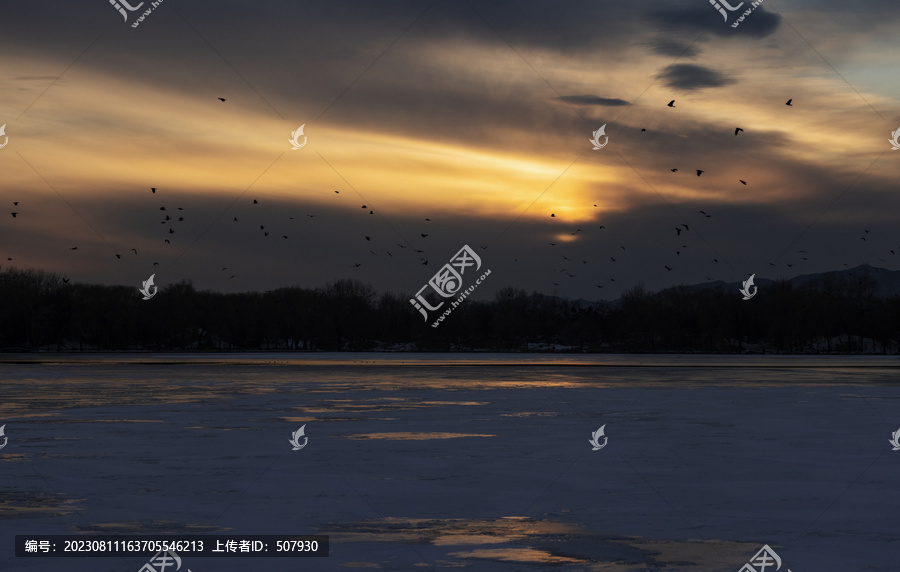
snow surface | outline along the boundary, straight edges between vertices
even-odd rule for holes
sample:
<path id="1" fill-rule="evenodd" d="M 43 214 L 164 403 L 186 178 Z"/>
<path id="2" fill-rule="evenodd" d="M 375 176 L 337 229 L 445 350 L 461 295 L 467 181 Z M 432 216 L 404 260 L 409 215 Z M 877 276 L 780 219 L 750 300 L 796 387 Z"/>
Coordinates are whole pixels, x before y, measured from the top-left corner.
<path id="1" fill-rule="evenodd" d="M 223 356 L 92 356 L 85 358 L 38 356 L 57 363 L 0 363 L 0 419 L 10 443 L 0 451 L 0 571 L 136 572 L 151 555 L 128 558 L 14 558 L 13 539 L 16 534 L 162 533 L 331 534 L 331 557 L 237 559 L 184 557 L 183 571 L 203 572 L 378 569 L 413 570 L 465 568 L 470 570 L 737 571 L 764 543 L 773 546 L 791 572 L 900 570 L 900 451 L 892 451 L 888 439 L 900 425 L 900 377 L 895 359 L 668 356 L 327 355 L 259 355 Z M 305 423 L 308 446 L 292 452 L 290 435 Z M 605 423 L 606 447 L 592 452 L 590 434 Z"/>

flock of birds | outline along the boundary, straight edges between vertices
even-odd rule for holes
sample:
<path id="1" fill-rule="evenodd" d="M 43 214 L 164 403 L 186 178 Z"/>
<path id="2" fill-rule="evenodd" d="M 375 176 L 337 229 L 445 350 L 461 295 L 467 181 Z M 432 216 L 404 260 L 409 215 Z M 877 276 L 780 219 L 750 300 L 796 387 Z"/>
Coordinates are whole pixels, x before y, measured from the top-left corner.
<path id="1" fill-rule="evenodd" d="M 676 262 L 689 247 L 688 243 L 670 247 L 676 258 L 662 265 L 666 272 L 672 272 L 676 266 Z M 563 262 L 562 267 L 554 270 L 558 274 L 562 274 L 573 280 L 578 276 L 570 271 L 573 260 L 567 255 L 559 254 Z M 684 233 L 690 233 L 690 224 L 696 223 L 681 223 L 674 226 L 674 236 L 677 240 Z M 621 254 L 618 259 L 614 256 L 609 256 L 608 274 L 615 274 L 612 265 L 622 261 Z M 786 263 L 786 267 L 792 268 L 801 262 L 809 261 L 808 256 L 798 256 L 799 260 L 792 263 Z M 703 216 L 699 218 L 701 222 L 713 217 L 704 210 L 700 210 L 695 213 Z M 735 137 L 744 132 L 743 128 L 738 126 L 733 129 Z M 699 177 L 707 171 L 701 169 L 695 169 L 696 176 Z M 585 265 L 590 264 L 595 261 L 582 259 L 580 264 Z M 666 107 L 675 108 L 676 100 L 671 100 Z M 584 231 L 580 228 L 576 228 L 570 235 L 575 235 Z M 785 102 L 786 106 L 793 107 L 793 98 Z M 737 179 L 740 184 L 747 186 L 748 182 L 742 179 Z M 560 243 L 548 242 L 549 247 L 556 247 Z M 604 284 L 594 284 L 595 288 L 604 289 Z M 670 172 L 679 173 L 679 168 L 671 168 Z M 799 250 L 795 254 L 807 254 L 806 250 Z M 719 264 L 718 258 L 711 258 L 712 263 Z M 553 286 L 560 286 L 560 282 L 550 281 Z M 606 225 L 599 225 L 597 231 L 605 229 Z M 615 276 L 609 276 L 610 282 L 616 282 Z M 768 262 L 770 267 L 778 267 L 774 262 Z M 620 245 L 619 249 L 623 252 L 627 252 L 624 246 Z M 557 218 L 555 213 L 550 213 L 550 218 Z M 713 281 L 713 277 L 705 276 L 706 280 Z M 895 250 L 888 250 L 891 255 L 895 255 Z M 864 235 L 860 240 L 868 241 Z M 646 128 L 642 128 L 640 132 L 646 132 Z M 869 234 L 870 230 L 865 230 L 864 234 Z M 878 259 L 882 262 L 887 262 L 882 258 Z M 850 265 L 844 263 L 845 267 Z"/>
<path id="2" fill-rule="evenodd" d="M 185 222 L 185 218 L 179 211 L 184 211 L 183 207 L 178 207 L 175 215 L 164 206 L 159 206 L 159 211 L 163 217 L 159 222 L 166 227 L 164 234 L 163 242 L 168 245 L 172 245 L 178 224 Z M 688 250 L 689 244 L 676 245 L 671 248 L 676 258 L 663 265 L 667 272 L 673 271 L 677 260 Z M 415 254 L 420 264 L 428 266 L 429 260 L 424 256 L 425 250 L 413 248 L 412 245 L 395 243 L 401 249 L 408 249 Z M 564 263 L 564 267 L 555 271 L 575 279 L 577 275 L 570 272 L 570 263 L 574 262 L 569 256 L 559 254 Z M 674 238 L 679 239 L 685 233 L 691 233 L 690 223 L 680 223 L 674 226 Z M 260 235 L 264 238 L 270 237 L 271 225 L 259 224 Z M 713 217 L 704 210 L 699 210 L 696 214 L 703 215 L 699 218 L 700 222 Z M 362 235 L 365 242 L 372 244 L 374 239 L 372 235 Z M 374 210 L 363 204 L 360 208 L 368 211 L 368 215 L 374 215 Z M 620 262 L 622 254 L 618 260 L 615 256 L 609 256 L 610 264 Z M 737 136 L 745 130 L 740 127 L 734 127 L 734 136 Z M 18 209 L 10 212 L 12 218 L 18 219 L 20 212 Z M 870 232 L 867 228 L 860 240 L 866 242 Z M 581 228 L 576 228 L 570 235 L 574 236 L 585 231 Z M 694 169 L 698 178 L 706 172 L 702 169 Z M 422 231 L 418 236 L 425 240 L 430 234 Z M 358 268 L 362 267 L 362 262 L 355 262 L 349 267 Z M 130 252 L 136 257 L 138 253 L 136 248 L 129 248 Z M 384 253 L 390 257 L 394 257 L 390 250 L 384 248 Z M 666 104 L 671 108 L 675 108 L 675 99 Z M 240 223 L 239 217 L 234 215 L 232 219 L 233 223 Z M 156 186 L 149 189 L 154 196 L 157 192 Z M 671 173 L 679 173 L 679 168 L 670 168 Z M 312 214 L 306 214 L 307 218 L 314 219 L 318 215 Z M 590 264 L 592 260 L 581 260 L 582 265 Z M 122 259 L 123 254 L 115 253 L 115 259 Z M 800 261 L 809 261 L 808 256 L 799 257 Z M 78 246 L 69 247 L 69 251 L 78 251 Z M 253 199 L 251 205 L 259 205 L 258 199 Z M 549 242 L 549 247 L 556 247 L 559 243 Z M 371 255 L 378 255 L 373 249 L 367 249 Z M 794 267 L 797 262 L 785 264 L 789 268 Z M 789 99 L 784 105 L 791 106 L 793 99 Z M 746 180 L 738 179 L 743 186 L 748 184 Z M 625 246 L 620 245 L 619 249 L 623 252 L 627 252 Z M 607 226 L 599 225 L 597 230 L 602 231 Z M 285 234 L 281 234 L 282 239 L 288 240 L 289 236 Z M 712 263 L 719 264 L 718 258 L 712 258 Z M 19 207 L 19 201 L 14 201 L 12 206 Z M 480 245 L 481 250 L 486 250 L 488 245 Z M 225 272 L 230 267 L 222 267 L 220 271 Z M 556 213 L 550 213 L 550 218 L 556 218 Z M 797 254 L 808 254 L 803 250 L 799 250 Z M 235 279 L 238 275 L 230 275 L 228 279 Z M 610 276 L 609 281 L 616 282 L 615 277 Z M 603 288 L 603 284 L 593 284 L 598 288 Z M 896 255 L 895 250 L 891 249 L 889 254 Z M 335 195 L 340 195 L 340 190 L 334 190 Z M 69 278 L 63 278 L 64 283 L 69 283 Z M 431 218 L 425 218 L 424 222 L 431 222 Z M 221 102 L 225 102 L 226 98 L 218 98 Z M 159 262 L 153 262 L 153 266 L 159 266 Z M 555 286 L 559 286 L 559 282 L 551 282 Z M 774 267 L 777 265 L 769 261 L 770 266 Z M 7 261 L 12 261 L 13 257 L 7 257 Z M 710 276 L 706 276 L 706 280 L 713 280 Z M 685 239 L 678 242 L 691 242 Z M 288 220 L 295 220 L 292 215 Z M 613 274 L 611 267 L 608 273 Z M 640 130 L 646 133 L 646 128 Z M 513 259 L 517 263 L 519 259 Z M 878 259 L 885 262 L 883 258 Z"/>

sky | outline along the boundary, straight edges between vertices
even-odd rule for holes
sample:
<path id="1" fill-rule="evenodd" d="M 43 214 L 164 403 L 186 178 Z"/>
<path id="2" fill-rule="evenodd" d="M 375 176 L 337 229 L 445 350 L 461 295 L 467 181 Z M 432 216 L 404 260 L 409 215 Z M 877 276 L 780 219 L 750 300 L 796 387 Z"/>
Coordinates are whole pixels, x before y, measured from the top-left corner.
<path id="1" fill-rule="evenodd" d="M 414 295 L 465 244 L 477 252 L 490 275 L 471 297 L 487 299 L 504 286 L 580 299 L 613 299 L 640 282 L 650 290 L 717 280 L 777 279 L 868 264 L 900 270 L 898 175 L 900 156 L 888 141 L 900 126 L 900 5 L 886 1 L 766 1 L 722 14 L 706 0 L 660 1 L 195 1 L 167 0 L 122 14 L 107 0 L 47 1 L 5 3 L 0 21 L 0 122 L 8 139 L 0 154 L 0 265 L 57 272 L 76 282 L 134 285 L 136 291 L 151 273 L 159 287 L 187 279 L 197 288 L 225 292 L 270 290 L 286 286 L 319 287 L 343 278 L 359 279 L 381 290 Z M 600 150 L 589 139 L 604 125 Z M 295 150 L 289 140 L 302 124 L 303 133 Z"/>

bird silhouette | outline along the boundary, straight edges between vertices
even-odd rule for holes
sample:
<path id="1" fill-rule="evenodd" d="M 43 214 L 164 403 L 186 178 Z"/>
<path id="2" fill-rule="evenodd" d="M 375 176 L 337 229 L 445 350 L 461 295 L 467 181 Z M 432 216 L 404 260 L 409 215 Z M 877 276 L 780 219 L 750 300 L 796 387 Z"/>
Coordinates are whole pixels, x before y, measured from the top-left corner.
<path id="1" fill-rule="evenodd" d="M 116 258 L 119 259 L 121 258 L 121 255 L 119 254 L 115 254 Z"/>
<path id="2" fill-rule="evenodd" d="M 775 267 L 776 265 L 773 263 L 769 262 L 768 264 L 771 266 Z"/>
<path id="3" fill-rule="evenodd" d="M 671 100 L 667 105 L 669 107 L 675 107 L 674 102 L 675 104 L 675 100 Z"/>
<path id="4" fill-rule="evenodd" d="M 610 257 L 613 262 L 614 262 L 617 260 L 613 257 Z"/>
<path id="5" fill-rule="evenodd" d="M 258 202 L 255 198 L 253 201 L 253 204 L 258 204 Z"/>
<path id="6" fill-rule="evenodd" d="M 269 232 L 264 232 L 265 237 L 269 236 Z"/>
<path id="7" fill-rule="evenodd" d="M 430 218 L 426 218 L 423 220 L 430 222 L 431 220 Z"/>
<path id="8" fill-rule="evenodd" d="M 288 239 L 288 236 L 284 235 L 283 236 L 284 239 Z"/>
<path id="9" fill-rule="evenodd" d="M 870 233 L 870 230 L 865 230 L 864 228 L 864 232 L 867 234 Z"/>
<path id="10" fill-rule="evenodd" d="M 367 241 L 371 241 L 371 237 L 367 236 L 365 236 L 365 238 Z"/>
<path id="11" fill-rule="evenodd" d="M 784 104 L 788 106 L 792 106 L 792 98 L 788 100 L 788 101 Z"/>
<path id="12" fill-rule="evenodd" d="M 672 269 L 672 268 L 666 265 L 663 266 L 668 270 L 666 271 L 671 271 Z"/>
<path id="13" fill-rule="evenodd" d="M 13 218 L 16 218 L 18 213 L 19 212 L 13 212 L 9 213 L 11 214 Z"/>
<path id="14" fill-rule="evenodd" d="M 551 246 L 556 246 L 556 243 L 547 243 Z"/>
<path id="15" fill-rule="evenodd" d="M 174 230 L 171 228 L 170 227 L 169 232 L 170 234 L 174 234 Z"/>
<path id="16" fill-rule="evenodd" d="M 227 99 L 219 97 L 218 99 L 223 102 L 227 101 L 225 100 Z"/>
<path id="17" fill-rule="evenodd" d="M 486 245 L 482 246 L 479 247 L 484 250 L 485 250 L 489 247 Z"/>
<path id="18" fill-rule="evenodd" d="M 168 239 L 164 239 L 164 242 L 168 244 L 171 244 L 169 240 Z"/>
<path id="19" fill-rule="evenodd" d="M 156 190 L 156 188 L 151 188 L 152 193 L 155 194 Z"/>
<path id="20" fill-rule="evenodd" d="M 647 130 L 644 128 L 642 128 L 641 131 L 644 132 Z"/>
<path id="21" fill-rule="evenodd" d="M 366 205 L 362 205 L 361 207 L 362 209 L 366 209 L 367 207 Z"/>
<path id="22" fill-rule="evenodd" d="M 238 222 L 238 218 L 236 217 L 234 217 L 233 220 L 234 222 Z"/>
<path id="23" fill-rule="evenodd" d="M 582 229 L 578 228 L 575 232 L 569 233 L 572 235 L 578 234 L 577 233 L 582 231 Z"/>
<path id="24" fill-rule="evenodd" d="M 707 216 L 709 216 L 705 211 L 701 210 L 699 210 L 698 213 L 703 214 Z"/>
<path id="25" fill-rule="evenodd" d="M 153 265 L 154 266 L 158 266 L 159 264 L 158 262 L 154 262 Z"/>
<path id="26" fill-rule="evenodd" d="M 136 256 L 137 254 L 137 253 L 136 249 L 132 248 L 133 249 L 129 249 L 133 251 Z"/>
<path id="27" fill-rule="evenodd" d="M 337 190 L 333 191 L 336 193 L 334 194 L 339 194 L 339 191 Z"/>
<path id="28" fill-rule="evenodd" d="M 690 230 L 688 225 L 687 224 L 683 224 L 680 226 L 682 226 L 687 230 L 689 231 Z"/>
<path id="29" fill-rule="evenodd" d="M 747 182 L 743 180 L 739 180 L 743 185 L 747 185 Z"/>
<path id="30" fill-rule="evenodd" d="M 158 210 L 164 211 L 167 209 L 164 207 L 160 207 L 160 209 Z"/>
<path id="31" fill-rule="evenodd" d="M 598 229 L 603 229 L 606 227 L 602 225 L 598 227 L 600 228 Z"/>
<path id="32" fill-rule="evenodd" d="M 18 201 L 14 201 L 14 206 L 16 206 L 20 203 Z"/>
<path id="33" fill-rule="evenodd" d="M 553 213 L 552 212 L 550 216 L 551 218 L 556 216 L 555 215 L 554 213 Z"/>
<path id="34" fill-rule="evenodd" d="M 318 215 L 311 215 L 307 214 L 306 216 L 312 218 L 314 218 Z"/>
<path id="35" fill-rule="evenodd" d="M 77 245 L 76 247 L 75 247 L 70 248 L 68 249 L 73 251 L 78 249 Z"/>
<path id="36" fill-rule="evenodd" d="M 170 220 L 170 219 L 169 215 L 166 215 L 165 219 L 166 221 Z"/>
<path id="37" fill-rule="evenodd" d="M 62 278 L 63 283 L 64 283 L 68 284 L 70 280 L 71 279 L 66 278 Z"/>
<path id="38" fill-rule="evenodd" d="M 260 229 L 263 230 L 264 230 L 265 226 L 264 225 L 260 225 Z"/>
<path id="39" fill-rule="evenodd" d="M 361 264 L 360 263 L 356 263 L 351 267 L 357 268 L 361 266 Z"/>
<path id="40" fill-rule="evenodd" d="M 426 234 L 423 233 L 419 235 L 423 238 L 424 238 L 430 235 Z"/>
<path id="41" fill-rule="evenodd" d="M 743 128 L 737 127 L 735 129 L 734 135 L 737 136 L 739 132 L 743 132 L 745 130 L 741 129 Z"/>
<path id="42" fill-rule="evenodd" d="M 679 170 L 676 168 L 674 168 L 669 170 L 672 172 L 676 172 Z"/>
<path id="43" fill-rule="evenodd" d="M 679 256 L 680 256 L 680 251 L 676 250 L 676 255 Z"/>
<path id="44" fill-rule="evenodd" d="M 866 241 L 868 240 L 864 237 L 860 237 L 860 240 L 868 242 Z"/>
<path id="45" fill-rule="evenodd" d="M 696 170 L 697 175 L 698 177 L 702 175 L 701 174 L 705 172 L 706 171 L 700 170 Z"/>
<path id="46" fill-rule="evenodd" d="M 675 227 L 676 233 L 677 231 L 677 236 L 680 236 L 682 229 L 677 227 Z"/>

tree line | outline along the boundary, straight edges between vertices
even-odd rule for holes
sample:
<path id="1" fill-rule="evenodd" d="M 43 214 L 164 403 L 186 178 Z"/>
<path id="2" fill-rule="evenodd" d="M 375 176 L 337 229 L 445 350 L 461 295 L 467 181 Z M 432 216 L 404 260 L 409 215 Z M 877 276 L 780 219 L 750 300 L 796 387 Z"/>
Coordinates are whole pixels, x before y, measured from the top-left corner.
<path id="1" fill-rule="evenodd" d="M 406 293 L 379 292 L 359 280 L 342 279 L 317 289 L 289 287 L 263 292 L 223 293 L 195 290 L 189 280 L 163 287 L 151 301 L 144 301 L 134 287 L 67 283 L 56 273 L 11 268 L 0 271 L 0 351 L 61 351 L 356 351 L 389 350 L 428 351 L 494 351 L 657 352 L 898 353 L 900 336 L 900 297 L 876 297 L 877 283 L 872 276 L 822 279 L 797 288 L 786 282 L 775 282 L 753 299 L 745 302 L 733 289 L 677 287 L 651 293 L 640 284 L 628 289 L 616 303 L 575 301 L 510 287 L 502 289 L 489 301 L 467 300 L 435 329 L 413 308 Z"/>

